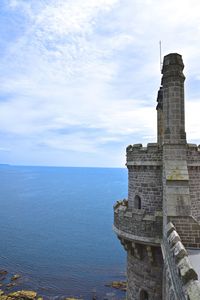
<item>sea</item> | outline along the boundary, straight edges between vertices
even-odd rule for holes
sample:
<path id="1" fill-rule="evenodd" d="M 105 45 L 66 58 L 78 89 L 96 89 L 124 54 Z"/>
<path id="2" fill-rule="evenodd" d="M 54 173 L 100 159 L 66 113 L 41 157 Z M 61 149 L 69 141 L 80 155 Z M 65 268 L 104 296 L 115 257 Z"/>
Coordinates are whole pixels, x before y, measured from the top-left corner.
<path id="1" fill-rule="evenodd" d="M 126 280 L 126 267 L 125 252 L 119 241 L 112 230 L 113 218 L 113 206 L 116 201 L 127 197 L 127 172 L 125 168 L 84 168 L 62 167 L 32 167 L 1 165 L 0 170 L 0 269 L 8 270 L 8 274 L 2 283 L 6 285 L 14 274 L 20 274 L 20 278 L 17 282 L 16 286 L 7 288 L 10 291 L 22 289 L 34 290 L 45 299 L 64 299 L 68 296 L 86 300 L 95 299 L 125 299 L 125 293 L 108 286 L 112 281 Z"/>

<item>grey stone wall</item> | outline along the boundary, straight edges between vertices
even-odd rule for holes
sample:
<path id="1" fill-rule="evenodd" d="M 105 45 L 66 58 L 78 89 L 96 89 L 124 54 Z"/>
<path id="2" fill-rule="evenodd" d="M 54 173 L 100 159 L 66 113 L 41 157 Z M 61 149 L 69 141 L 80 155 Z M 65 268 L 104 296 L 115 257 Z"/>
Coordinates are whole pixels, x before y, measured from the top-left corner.
<path id="1" fill-rule="evenodd" d="M 153 213 L 158 210 L 162 210 L 162 168 L 159 166 L 148 166 L 142 165 L 144 166 L 134 166 L 128 167 L 129 171 L 128 178 L 128 195 L 129 207 L 132 208 L 134 207 L 134 199 L 137 194 L 141 199 L 141 208 L 145 210 L 148 213 Z"/>
<path id="2" fill-rule="evenodd" d="M 140 165 L 144 164 L 148 165 L 148 164 L 152 165 L 158 163 L 156 164 L 162 163 L 162 151 L 158 145 L 157 143 L 151 143 L 147 144 L 147 147 L 143 147 L 142 144 L 139 144 L 129 145 L 126 150 L 127 156 L 127 163 L 139 164 Z"/>
<path id="3" fill-rule="evenodd" d="M 162 255 L 161 251 L 159 247 L 155 247 L 152 249 L 154 258 L 153 262 L 150 262 L 147 251 L 144 246 L 142 250 L 142 258 L 138 258 L 131 254 L 129 250 L 127 257 L 127 273 L 128 283 L 127 296 L 126 300 L 136 300 L 141 299 L 140 294 L 143 290 L 147 292 L 150 300 L 162 300 L 162 268 L 163 262 Z"/>
<path id="4" fill-rule="evenodd" d="M 191 212 L 193 217 L 198 221 L 200 221 L 200 166 L 190 166 L 192 167 L 188 167 L 189 175 L 189 186 L 191 202 Z"/>
<path id="5" fill-rule="evenodd" d="M 162 236 L 162 216 L 161 212 L 154 215 L 150 215 L 146 214 L 144 210 L 136 209 L 129 210 L 131 209 L 129 209 L 125 206 L 121 204 L 115 206 L 114 213 L 114 225 L 117 229 L 121 231 L 121 235 L 128 233 L 129 234 L 137 237 L 141 237 L 145 239 L 146 238 L 153 238 L 154 240 L 158 239 L 158 244 Z"/>
<path id="6" fill-rule="evenodd" d="M 188 165 L 199 165 L 200 163 L 200 145 L 198 146 L 195 144 L 187 144 L 187 159 Z"/>
<path id="7" fill-rule="evenodd" d="M 183 243 L 185 247 L 198 248 L 200 248 L 200 224 L 191 216 L 182 216 L 184 217 L 178 216 L 180 217 L 171 217 L 169 218 L 172 223 L 173 221 L 174 226 L 175 226 L 177 231 L 180 236 Z"/>

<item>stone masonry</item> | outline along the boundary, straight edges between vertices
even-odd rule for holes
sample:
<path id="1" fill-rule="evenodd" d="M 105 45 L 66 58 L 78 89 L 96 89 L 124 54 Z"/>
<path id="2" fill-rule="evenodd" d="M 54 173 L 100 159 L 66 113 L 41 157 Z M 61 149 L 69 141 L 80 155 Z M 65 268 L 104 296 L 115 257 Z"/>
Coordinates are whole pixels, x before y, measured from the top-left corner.
<path id="1" fill-rule="evenodd" d="M 146 148 L 139 144 L 131 145 L 127 147 L 128 189 L 128 200 L 118 201 L 114 207 L 114 230 L 127 253 L 127 300 L 200 300 L 200 285 L 197 274 L 189 261 L 187 248 L 200 249 L 200 148 L 196 145 L 187 143 L 185 129 L 184 88 L 185 77 L 183 73 L 184 66 L 181 55 L 172 52 L 164 57 L 162 72 L 161 86 L 158 92 L 157 103 L 157 143 L 149 143 Z"/>

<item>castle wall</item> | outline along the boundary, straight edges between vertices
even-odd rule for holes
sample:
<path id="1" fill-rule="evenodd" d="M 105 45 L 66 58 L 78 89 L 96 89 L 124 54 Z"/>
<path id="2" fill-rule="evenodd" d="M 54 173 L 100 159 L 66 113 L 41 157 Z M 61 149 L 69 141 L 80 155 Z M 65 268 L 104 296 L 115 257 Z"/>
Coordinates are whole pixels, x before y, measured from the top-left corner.
<path id="1" fill-rule="evenodd" d="M 191 202 L 191 213 L 194 218 L 198 221 L 200 221 L 200 149 L 194 144 L 188 144 L 187 155 L 187 160 L 189 176 L 189 186 Z"/>
<path id="2" fill-rule="evenodd" d="M 146 214 L 143 209 L 130 209 L 125 205 L 124 201 L 117 203 L 114 207 L 114 230 L 120 237 L 121 243 L 125 239 L 129 239 L 131 242 L 135 240 L 146 243 L 153 244 L 160 244 L 161 239 L 162 235 L 162 212 L 156 212 L 155 215 Z"/>
<path id="3" fill-rule="evenodd" d="M 194 218 L 198 221 L 200 221 L 200 166 L 196 166 L 191 167 L 188 167 L 189 175 L 189 184 L 191 203 L 191 213 Z"/>
<path id="4" fill-rule="evenodd" d="M 200 248 L 200 226 L 198 222 L 191 216 L 179 216 L 177 217 L 170 217 L 170 221 L 173 222 L 174 226 L 175 226 L 178 233 L 185 247 L 194 248 Z"/>
<path id="5" fill-rule="evenodd" d="M 183 73 L 184 64 L 180 55 L 176 53 L 172 53 L 164 57 L 161 85 L 157 100 L 157 143 L 151 143 L 144 147 L 140 144 L 131 145 L 126 148 L 129 183 L 128 190 L 128 200 L 118 201 L 114 208 L 114 230 L 127 252 L 127 277 L 128 281 L 127 300 L 181 300 L 195 300 L 200 299 L 200 285 L 197 274 L 191 265 L 185 247 L 200 248 L 200 146 L 193 144 L 187 144 L 185 131 L 184 86 L 185 77 Z"/>
<path id="6" fill-rule="evenodd" d="M 141 200 L 141 208 L 145 210 L 148 213 L 154 213 L 155 211 L 162 210 L 162 152 L 156 143 L 148 144 L 146 148 L 139 144 L 127 147 L 127 165 L 129 172 L 128 200 L 129 204 L 129 208 L 136 208 L 135 203 L 135 197 L 139 196 Z"/>
<path id="7" fill-rule="evenodd" d="M 142 293 L 142 289 L 148 293 L 148 300 L 162 300 L 162 268 L 163 262 L 162 255 L 161 251 L 159 247 L 155 247 L 152 249 L 153 253 L 154 261 L 150 262 L 146 247 L 141 245 L 140 252 L 141 250 L 141 258 L 138 258 L 134 255 L 132 255 L 131 251 L 128 251 L 127 258 L 127 273 L 128 283 L 127 296 L 126 300 L 135 300 L 142 299 L 140 295 Z"/>
<path id="8" fill-rule="evenodd" d="M 148 142 L 147 147 L 142 147 L 142 144 L 139 144 L 129 145 L 126 150 L 127 150 L 127 164 L 140 165 L 157 165 L 162 163 L 162 149 L 159 148 L 157 143 L 149 143 Z"/>
<path id="9" fill-rule="evenodd" d="M 137 194 L 141 199 L 141 208 L 147 212 L 152 213 L 156 211 L 162 210 L 162 170 L 161 166 L 133 166 L 129 167 L 129 171 L 128 178 L 129 182 L 128 191 L 128 199 L 130 208 L 134 207 L 134 199 Z"/>

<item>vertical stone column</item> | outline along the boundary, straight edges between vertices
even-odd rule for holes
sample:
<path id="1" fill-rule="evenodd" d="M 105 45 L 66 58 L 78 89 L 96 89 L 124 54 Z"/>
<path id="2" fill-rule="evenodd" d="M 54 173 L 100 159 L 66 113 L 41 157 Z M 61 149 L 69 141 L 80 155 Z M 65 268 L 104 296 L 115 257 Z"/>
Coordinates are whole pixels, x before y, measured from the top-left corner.
<path id="1" fill-rule="evenodd" d="M 174 53 L 165 56 L 164 59 L 162 73 L 163 75 L 161 85 L 162 83 L 163 99 L 163 105 L 164 139 L 164 143 L 177 144 L 186 144 L 185 124 L 184 101 L 184 83 L 185 77 L 182 71 L 183 71 L 184 66 L 181 55 Z"/>
<path id="2" fill-rule="evenodd" d="M 184 112 L 184 83 L 185 77 L 182 72 L 184 67 L 182 58 L 179 54 L 173 53 L 165 56 L 162 71 L 163 75 L 162 79 L 163 91 L 163 124 L 164 128 L 163 141 L 163 195 L 164 229 L 166 225 L 167 217 L 171 216 L 175 217 L 182 216 L 186 216 L 190 215 L 191 206 L 190 202 L 189 183 L 189 178 L 187 166 L 186 151 L 185 117 Z"/>

